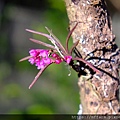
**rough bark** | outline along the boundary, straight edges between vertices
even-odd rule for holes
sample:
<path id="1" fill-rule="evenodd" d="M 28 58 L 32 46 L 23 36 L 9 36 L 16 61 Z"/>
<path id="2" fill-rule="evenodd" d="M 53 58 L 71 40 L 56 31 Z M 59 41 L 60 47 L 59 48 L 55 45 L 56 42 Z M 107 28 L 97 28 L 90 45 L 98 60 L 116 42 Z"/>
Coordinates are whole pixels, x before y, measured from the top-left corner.
<path id="1" fill-rule="evenodd" d="M 80 70 L 78 74 L 79 78 L 78 83 L 80 90 L 80 98 L 83 110 L 83 114 L 118 114 L 120 110 L 119 106 L 118 93 L 119 79 L 119 75 L 118 68 L 120 64 L 120 51 L 115 42 L 115 36 L 112 31 L 111 20 L 109 14 L 107 10 L 105 1 L 103 0 L 65 0 L 67 12 L 69 20 L 69 26 L 71 30 L 77 23 L 78 23 L 77 27 L 75 29 L 72 34 L 73 41 L 74 43 L 78 40 L 79 40 L 79 44 L 77 45 L 75 54 L 78 56 L 83 58 L 92 64 L 101 71 L 101 75 L 100 73 L 96 73 L 86 65 L 82 64 L 81 62 L 80 66 L 79 64 Z"/>

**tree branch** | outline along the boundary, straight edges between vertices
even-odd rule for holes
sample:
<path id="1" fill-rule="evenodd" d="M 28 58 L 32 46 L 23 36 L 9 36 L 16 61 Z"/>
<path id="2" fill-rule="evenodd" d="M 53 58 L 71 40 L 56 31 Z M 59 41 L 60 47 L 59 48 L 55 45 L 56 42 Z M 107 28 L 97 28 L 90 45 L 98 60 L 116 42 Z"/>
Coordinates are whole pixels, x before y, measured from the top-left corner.
<path id="1" fill-rule="evenodd" d="M 73 41 L 74 43 L 79 40 L 79 42 L 76 48 L 83 58 L 85 59 L 92 64 L 98 69 L 101 70 L 102 74 L 92 72 L 92 71 L 88 66 L 84 65 L 84 70 L 86 74 L 82 74 L 82 71 L 79 71 L 79 78 L 78 83 L 80 90 L 81 102 L 83 110 L 83 114 L 118 114 L 119 112 L 118 90 L 119 81 L 119 77 L 118 68 L 120 64 L 120 50 L 117 46 L 115 42 L 115 36 L 112 32 L 112 30 L 111 19 L 107 10 L 106 5 L 104 0 L 64 0 L 66 4 L 66 7 L 70 25 L 70 30 L 74 27 L 76 23 L 78 23 L 77 27 L 75 29 L 72 34 Z M 81 68 L 81 63 L 79 67 Z"/>

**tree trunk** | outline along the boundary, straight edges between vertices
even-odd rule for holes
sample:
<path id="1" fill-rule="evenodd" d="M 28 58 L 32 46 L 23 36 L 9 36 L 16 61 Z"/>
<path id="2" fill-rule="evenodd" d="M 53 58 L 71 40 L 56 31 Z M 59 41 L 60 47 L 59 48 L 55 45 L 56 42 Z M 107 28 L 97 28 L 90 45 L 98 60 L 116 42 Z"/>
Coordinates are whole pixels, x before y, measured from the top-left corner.
<path id="1" fill-rule="evenodd" d="M 82 114 L 118 114 L 120 110 L 119 105 L 118 97 L 119 75 L 118 68 L 120 64 L 120 51 L 115 42 L 115 36 L 112 32 L 111 19 L 107 10 L 105 1 L 103 0 L 64 0 L 66 4 L 66 7 L 69 20 L 70 28 L 71 29 L 78 23 L 77 27 L 75 29 L 72 34 L 73 41 L 74 43 L 79 40 L 79 44 L 76 47 L 75 54 L 80 57 L 80 56 L 92 64 L 99 70 L 101 71 L 101 73 L 97 73 L 93 72 L 93 70 L 86 65 L 84 67 L 84 64 L 80 64 L 79 68 L 81 69 L 78 74 L 79 78 L 78 83 L 80 91 L 80 96 L 82 107 Z"/>

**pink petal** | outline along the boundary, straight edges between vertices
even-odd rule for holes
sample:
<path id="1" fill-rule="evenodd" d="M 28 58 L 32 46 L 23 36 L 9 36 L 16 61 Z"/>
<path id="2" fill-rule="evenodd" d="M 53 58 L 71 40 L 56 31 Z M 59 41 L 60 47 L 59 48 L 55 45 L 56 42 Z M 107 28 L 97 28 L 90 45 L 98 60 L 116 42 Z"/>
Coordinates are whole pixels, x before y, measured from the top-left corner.
<path id="1" fill-rule="evenodd" d="M 28 61 L 32 64 L 36 63 L 35 62 L 35 59 L 34 58 L 30 58 Z"/>
<path id="2" fill-rule="evenodd" d="M 51 59 L 49 58 L 45 58 L 41 59 L 43 60 L 46 65 L 47 63 L 47 65 L 51 63 Z"/>
<path id="3" fill-rule="evenodd" d="M 48 50 L 42 50 L 41 49 L 40 54 L 39 56 L 46 57 L 48 57 L 48 53 L 49 55 Z"/>
<path id="4" fill-rule="evenodd" d="M 65 56 L 65 61 L 69 64 L 72 58 L 72 56 Z"/>
<path id="5" fill-rule="evenodd" d="M 63 61 L 60 59 L 56 59 L 55 62 L 57 64 L 59 64 Z"/>
<path id="6" fill-rule="evenodd" d="M 52 57 L 55 58 L 59 57 L 58 54 L 54 53 L 53 52 Z"/>
<path id="7" fill-rule="evenodd" d="M 37 56 L 38 52 L 34 49 L 31 49 L 29 52 L 30 55 L 34 57 Z"/>

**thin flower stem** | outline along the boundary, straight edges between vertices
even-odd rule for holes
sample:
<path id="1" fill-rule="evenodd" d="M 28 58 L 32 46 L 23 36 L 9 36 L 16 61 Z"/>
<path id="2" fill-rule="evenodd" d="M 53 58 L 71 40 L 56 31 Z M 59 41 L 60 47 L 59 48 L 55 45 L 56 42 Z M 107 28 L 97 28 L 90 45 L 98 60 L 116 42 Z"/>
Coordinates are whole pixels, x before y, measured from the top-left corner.
<path id="1" fill-rule="evenodd" d="M 29 59 L 33 57 L 32 56 L 29 56 L 25 57 L 19 60 L 19 62 L 21 62 Z"/>
<path id="2" fill-rule="evenodd" d="M 78 39 L 77 43 L 76 41 L 70 50 L 69 53 L 71 56 L 72 54 L 72 52 L 74 48 L 78 45 L 79 41 Z"/>
<path id="3" fill-rule="evenodd" d="M 31 89 L 31 88 L 38 79 L 39 77 L 49 65 L 53 64 L 52 63 L 47 65 L 42 69 L 41 69 L 35 77 L 35 78 L 29 86 L 29 89 Z"/>
<path id="4" fill-rule="evenodd" d="M 31 41 L 38 44 L 45 46 L 49 48 L 54 49 L 56 50 L 57 49 L 53 46 L 44 42 L 30 38 L 30 42 Z"/>
<path id="5" fill-rule="evenodd" d="M 101 71 L 100 71 L 92 65 L 92 64 L 81 58 L 75 57 L 77 58 L 72 58 L 73 60 L 77 60 L 81 61 L 86 64 L 92 69 L 96 72 L 100 74 L 101 74 Z"/>
<path id="6" fill-rule="evenodd" d="M 53 34 L 51 30 L 50 30 L 46 27 L 45 26 L 46 30 L 51 34 L 49 35 L 53 37 L 55 42 L 58 46 L 56 47 L 59 47 L 63 52 L 63 53 L 67 54 L 65 49 L 57 37 Z"/>
<path id="7" fill-rule="evenodd" d="M 78 24 L 77 22 L 76 24 L 69 33 L 66 39 L 66 50 L 68 53 L 68 45 L 69 39 L 71 36 L 71 35 Z"/>

